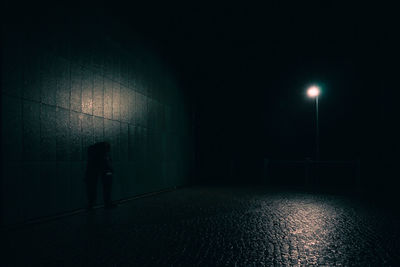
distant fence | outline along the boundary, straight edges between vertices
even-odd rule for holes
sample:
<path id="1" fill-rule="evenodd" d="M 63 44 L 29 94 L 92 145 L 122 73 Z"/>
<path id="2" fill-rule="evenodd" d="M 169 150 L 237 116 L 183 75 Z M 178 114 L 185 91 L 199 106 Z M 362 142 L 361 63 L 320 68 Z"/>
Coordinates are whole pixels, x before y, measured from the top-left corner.
<path id="1" fill-rule="evenodd" d="M 337 160 L 333 161 L 323 160 L 316 161 L 309 158 L 302 160 L 275 160 L 264 158 L 264 179 L 269 182 L 275 184 L 280 182 L 285 184 L 292 183 L 292 184 L 310 186 L 315 185 L 326 186 L 351 187 L 354 189 L 359 189 L 361 181 L 360 178 L 361 166 L 361 162 L 359 159 L 355 160 Z"/>

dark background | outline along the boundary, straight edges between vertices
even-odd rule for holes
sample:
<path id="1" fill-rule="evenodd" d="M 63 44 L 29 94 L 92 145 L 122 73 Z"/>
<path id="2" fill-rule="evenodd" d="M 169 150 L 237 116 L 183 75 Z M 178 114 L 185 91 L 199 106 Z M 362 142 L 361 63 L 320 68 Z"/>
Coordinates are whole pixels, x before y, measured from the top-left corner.
<path id="1" fill-rule="evenodd" d="M 261 4 L 225 1 L 191 3 L 191 1 L 173 2 L 165 1 L 161 3 L 151 2 L 134 2 L 123 4 L 116 2 L 76 3 L 45 3 L 6 4 L 3 21 L 39 25 L 77 25 L 88 23 L 96 24 L 126 47 L 133 46 L 138 39 L 145 40 L 146 45 L 157 52 L 176 74 L 184 91 L 186 102 L 190 110 L 195 143 L 195 167 L 192 181 L 196 183 L 221 182 L 262 182 L 263 158 L 293 160 L 315 157 L 315 103 L 304 94 L 309 85 L 316 84 L 321 87 L 320 106 L 320 142 L 321 160 L 361 160 L 362 183 L 365 189 L 381 192 L 396 190 L 399 158 L 398 102 L 398 21 L 394 7 L 383 4 L 369 4 L 364 2 L 340 3 L 336 1 L 311 2 L 307 1 L 273 1 Z M 233 164 L 237 174 L 233 177 L 230 173 Z"/>
<path id="2" fill-rule="evenodd" d="M 398 152 L 399 148 L 397 120 L 399 113 L 397 102 L 398 94 L 396 75 L 398 58 L 396 30 L 398 23 L 393 6 L 355 1 L 343 3 L 333 1 L 297 3 L 293 1 L 256 4 L 237 2 L 219 1 L 215 3 L 191 4 L 187 3 L 169 4 L 159 6 L 135 5 L 121 12 L 117 7 L 114 12 L 123 24 L 145 36 L 167 56 L 181 75 L 195 110 L 195 123 L 197 138 L 197 180 L 201 182 L 205 180 L 227 182 L 233 179 L 227 174 L 233 161 L 240 174 L 236 179 L 248 181 L 260 176 L 262 165 L 261 158 L 278 159 L 302 159 L 315 156 L 315 139 L 314 102 L 306 97 L 305 90 L 311 84 L 321 85 L 322 93 L 320 100 L 320 142 L 321 158 L 327 160 L 350 160 L 361 159 L 363 184 L 375 190 L 390 189 L 396 183 Z M 139 15 L 133 10 L 143 10 Z"/>

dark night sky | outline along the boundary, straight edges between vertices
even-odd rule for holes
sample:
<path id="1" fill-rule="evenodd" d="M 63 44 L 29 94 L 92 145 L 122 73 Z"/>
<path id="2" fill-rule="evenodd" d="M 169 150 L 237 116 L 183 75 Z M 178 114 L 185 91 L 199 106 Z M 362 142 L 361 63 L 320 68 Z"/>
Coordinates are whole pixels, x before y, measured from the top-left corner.
<path id="1" fill-rule="evenodd" d="M 354 158 L 360 155 L 369 116 L 380 112 L 383 94 L 380 88 L 382 79 L 386 78 L 386 72 L 395 66 L 391 59 L 396 46 L 396 18 L 393 7 L 359 2 L 317 1 L 276 1 L 257 4 L 245 2 L 221 1 L 195 3 L 190 1 L 172 2 L 132 1 L 128 4 L 104 2 L 74 4 L 70 2 L 41 5 L 31 4 L 23 10 L 14 7 L 17 13 L 27 21 L 38 21 L 43 24 L 67 22 L 74 24 L 90 22 L 104 25 L 104 30 L 116 35 L 128 46 L 140 36 L 174 66 L 195 106 L 197 113 L 197 126 L 200 146 L 209 151 L 227 151 L 231 154 L 260 154 L 278 158 L 302 158 L 313 155 L 314 133 L 314 106 L 312 101 L 305 96 L 305 88 L 314 82 L 322 87 L 323 93 L 320 99 L 321 153 L 324 158 Z M 12 15 L 5 20 L 17 20 Z"/>

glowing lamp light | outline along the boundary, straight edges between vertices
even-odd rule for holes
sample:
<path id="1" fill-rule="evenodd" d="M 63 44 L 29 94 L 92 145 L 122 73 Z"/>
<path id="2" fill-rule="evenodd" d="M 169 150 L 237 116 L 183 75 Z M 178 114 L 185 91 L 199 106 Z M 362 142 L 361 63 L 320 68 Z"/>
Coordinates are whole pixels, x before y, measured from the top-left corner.
<path id="1" fill-rule="evenodd" d="M 310 87 L 307 91 L 308 96 L 313 98 L 318 96 L 320 93 L 320 91 L 318 87 L 317 86 L 314 86 Z"/>

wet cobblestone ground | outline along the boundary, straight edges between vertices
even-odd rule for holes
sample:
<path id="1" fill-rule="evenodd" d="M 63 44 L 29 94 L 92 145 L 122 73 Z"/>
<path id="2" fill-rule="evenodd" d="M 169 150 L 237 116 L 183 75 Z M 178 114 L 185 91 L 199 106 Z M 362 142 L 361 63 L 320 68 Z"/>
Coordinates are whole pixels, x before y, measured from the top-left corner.
<path id="1" fill-rule="evenodd" d="M 276 192 L 261 188 L 253 188 L 193 187 L 129 201 L 112 210 L 98 209 L 89 213 L 82 213 L 56 220 L 2 231 L 1 266 L 275 266 L 319 265 L 324 266 L 393 266 L 400 265 L 400 216 L 391 209 L 383 209 L 378 205 L 342 196 L 296 192 Z"/>

